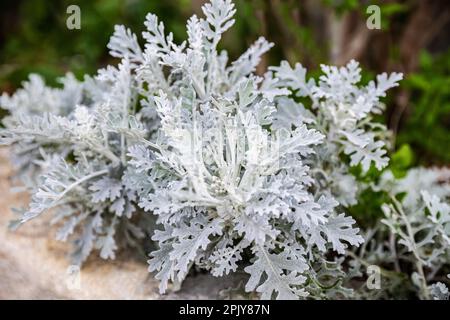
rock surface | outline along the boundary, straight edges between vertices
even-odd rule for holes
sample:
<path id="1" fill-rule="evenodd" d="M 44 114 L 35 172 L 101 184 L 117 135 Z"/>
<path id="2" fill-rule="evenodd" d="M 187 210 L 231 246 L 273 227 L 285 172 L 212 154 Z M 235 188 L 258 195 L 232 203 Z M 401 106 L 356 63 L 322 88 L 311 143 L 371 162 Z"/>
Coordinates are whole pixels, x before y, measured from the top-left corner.
<path id="1" fill-rule="evenodd" d="M 86 263 L 79 273 L 71 267 L 65 256 L 67 245 L 54 240 L 54 231 L 44 218 L 34 219 L 14 232 L 7 230 L 8 222 L 14 218 L 10 207 L 23 207 L 28 203 L 28 195 L 11 192 L 10 178 L 13 173 L 7 155 L 7 149 L 2 148 L 0 154 L 0 299 L 216 299 L 222 297 L 220 291 L 237 285 L 239 281 L 238 277 L 218 279 L 211 276 L 202 274 L 189 277 L 184 283 L 180 290 L 163 295 L 158 295 L 158 283 L 148 271 L 146 264 L 134 260 L 121 257 L 114 261 L 104 261 L 95 257 Z"/>

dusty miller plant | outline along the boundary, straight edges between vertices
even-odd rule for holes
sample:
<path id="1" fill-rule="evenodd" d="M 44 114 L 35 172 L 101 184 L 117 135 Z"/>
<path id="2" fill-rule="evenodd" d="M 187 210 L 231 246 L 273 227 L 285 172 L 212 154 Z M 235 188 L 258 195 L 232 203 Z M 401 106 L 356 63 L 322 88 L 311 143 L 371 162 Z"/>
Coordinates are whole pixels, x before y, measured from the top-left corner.
<path id="1" fill-rule="evenodd" d="M 33 192 L 30 208 L 19 210 L 20 218 L 11 224 L 15 228 L 49 210 L 53 208 L 54 218 L 50 221 L 61 226 L 56 235 L 57 239 L 65 241 L 71 237 L 74 243 L 73 263 L 81 264 L 93 249 L 99 249 L 102 259 L 114 258 L 118 245 L 138 245 L 137 240 L 143 237 L 145 233 L 139 228 L 140 218 L 136 205 L 137 193 L 127 185 L 127 148 L 138 140 L 149 136 L 154 129 L 154 121 L 145 114 L 145 109 L 138 105 L 139 86 L 132 63 L 125 57 L 117 68 L 110 66 L 101 70 L 95 78 L 86 77 L 84 82 L 77 82 L 71 74 L 63 78 L 63 89 L 46 87 L 40 77 L 32 75 L 27 83 L 11 97 L 2 95 L 1 105 L 11 112 L 3 121 L 5 128 L 1 130 L 1 144 L 11 145 L 14 163 L 19 164 L 18 174 Z"/>
<path id="2" fill-rule="evenodd" d="M 395 239 L 390 250 L 395 251 L 394 264 L 395 271 L 400 272 L 409 266 L 413 269 L 409 282 L 419 298 L 426 299 L 448 299 L 448 289 L 444 283 L 439 281 L 445 281 L 446 275 L 450 269 L 450 171 L 446 169 L 431 168 L 433 169 L 417 168 L 409 171 L 404 178 L 395 180 L 389 171 L 384 174 L 381 185 L 389 194 L 391 201 L 382 206 L 385 217 L 381 222 L 388 227 Z"/>
<path id="3" fill-rule="evenodd" d="M 11 149 L 12 162 L 16 170 L 16 176 L 26 187 L 33 188 L 36 179 L 51 154 L 67 154 L 68 149 L 56 139 L 48 139 L 52 134 L 42 137 L 36 134 L 30 134 L 35 128 L 44 127 L 52 120 L 48 117 L 42 117 L 45 115 L 66 116 L 74 111 L 75 106 L 83 100 L 83 84 L 76 80 L 72 74 L 69 73 L 58 81 L 64 86 L 60 88 L 51 88 L 45 85 L 44 79 L 36 74 L 31 74 L 28 81 L 23 82 L 23 88 L 19 89 L 14 95 L 10 96 L 5 93 L 0 97 L 0 106 L 10 113 L 2 119 L 2 124 L 7 130 L 1 131 L 2 144 L 8 144 Z M 27 135 L 26 139 L 22 138 Z"/>
<path id="4" fill-rule="evenodd" d="M 160 281 L 160 293 L 167 292 L 170 282 L 178 287 L 194 267 L 220 277 L 239 271 L 247 275 L 245 291 L 258 293 L 262 299 L 335 298 L 392 298 L 392 292 L 403 289 L 425 299 L 448 299 L 448 290 L 442 278 L 448 273 L 450 225 L 448 172 L 444 170 L 414 169 L 403 179 L 398 180 L 387 170 L 377 182 L 358 179 L 370 170 L 384 170 L 388 165 L 388 129 L 372 118 L 385 109 L 381 100 L 403 77 L 397 73 L 378 75 L 374 81 L 362 86 L 360 65 L 353 60 L 343 67 L 321 66 L 322 74 L 317 80 L 308 77 L 301 64 L 290 65 L 284 61 L 261 76 L 254 73 L 262 57 L 273 45 L 260 37 L 236 60 L 229 63 L 226 51 L 219 52 L 217 48 L 222 36 L 234 23 L 235 8 L 230 0 L 213 0 L 202 7 L 204 18 L 193 16 L 187 22 L 187 40 L 177 45 L 154 14 L 147 14 L 142 35 L 146 45 L 141 48 L 137 36 L 124 26 L 116 26 L 108 46 L 111 55 L 121 60 L 120 64 L 99 70 L 97 75 L 78 82 L 70 73 L 62 79 L 63 88 L 50 88 L 35 74 L 12 96 L 2 95 L 0 103 L 9 113 L 0 132 L 0 143 L 10 146 L 18 175 L 32 193 L 30 208 L 19 210 L 20 218 L 12 224 L 17 227 L 51 209 L 55 215 L 51 222 L 61 225 L 56 237 L 61 240 L 73 239 L 75 247 L 72 257 L 79 265 L 97 248 L 102 258 L 114 258 L 118 249 L 130 244 L 139 251 L 141 238 L 148 232 L 158 247 L 150 253 L 149 268 Z M 369 188 L 389 195 L 389 201 L 382 206 L 384 216 L 373 228 L 361 232 L 347 210 L 357 203 L 361 193 Z M 389 279 L 388 288 L 376 294 L 354 285 L 369 264 L 382 265 L 382 276 Z M 156 231 L 144 218 L 156 216 Z"/>
<path id="5" fill-rule="evenodd" d="M 358 194 L 364 186 L 359 183 L 350 171 L 351 166 L 360 166 L 362 173 L 366 173 L 373 164 L 379 171 L 386 167 L 388 163 L 386 144 L 387 129 L 383 124 L 372 121 L 373 115 L 381 113 L 384 107 L 379 98 L 384 97 L 387 90 L 396 86 L 402 75 L 397 73 L 377 75 L 376 81 L 371 81 L 365 86 L 358 85 L 361 79 L 361 70 L 358 63 L 353 60 L 343 67 L 321 65 L 323 73 L 317 82 L 313 79 L 306 79 L 306 70 L 298 62 L 293 69 L 287 62 L 282 62 L 280 66 L 271 68 L 274 72 L 274 78 L 278 79 L 278 86 L 289 87 L 293 94 L 291 98 L 281 97 L 283 107 L 278 109 L 273 128 L 292 128 L 304 123 L 324 134 L 324 141 L 315 148 L 315 152 L 307 161 L 319 186 L 334 195 L 342 206 L 349 206 L 357 203 Z"/>
<path id="6" fill-rule="evenodd" d="M 131 162 L 141 174 L 135 186 L 153 184 L 150 188 L 140 188 L 140 206 L 157 215 L 162 230 L 156 230 L 153 240 L 159 242 L 160 249 L 151 254 L 150 268 L 161 281 L 160 292 L 166 292 L 168 282 L 180 283 L 193 265 L 210 271 L 216 277 L 236 271 L 241 265 L 249 277 L 245 290 L 261 292 L 261 298 L 278 298 L 321 297 L 352 293 L 336 283 L 327 291 L 321 277 L 345 276 L 340 266 L 342 259 L 326 260 L 326 253 L 332 251 L 344 255 L 348 244 L 358 246 L 363 240 L 354 226 L 355 221 L 342 211 L 345 206 L 356 203 L 356 181 L 349 172 L 349 167 L 361 164 L 363 171 L 367 171 L 372 163 L 380 170 L 388 164 L 382 134 L 384 128 L 370 121 L 370 113 L 380 113 L 382 106 L 378 99 L 402 77 L 398 74 L 382 75 L 364 87 L 358 87 L 361 71 L 354 60 L 341 69 L 323 66 L 324 74 L 317 85 L 313 80 L 305 81 L 305 69 L 298 65 L 293 69 L 285 63 L 259 78 L 252 73 L 264 50 L 255 50 L 255 45 L 235 62 L 227 66 L 224 53 L 216 53 L 216 47 L 222 33 L 232 25 L 233 5 L 228 1 L 213 1 L 203 7 L 205 19 L 191 18 L 188 23 L 188 42 L 181 45 L 172 44 L 172 37 L 163 35 L 163 24 L 152 23 L 157 20 L 152 14 L 149 18 L 146 51 L 155 51 L 159 64 L 151 60 L 143 65 L 142 70 L 149 70 L 155 65 L 165 65 L 168 76 L 159 83 L 169 83 L 170 87 L 159 89 L 152 101 L 161 120 L 160 135 L 152 146 L 136 146 L 130 149 Z M 306 108 L 291 97 L 291 93 L 309 98 L 310 105 Z M 236 68 L 243 60 L 247 69 L 241 68 L 240 77 L 236 77 Z M 339 160 L 342 154 L 351 156 L 349 162 Z M 257 43 L 266 43 L 261 38 Z"/>

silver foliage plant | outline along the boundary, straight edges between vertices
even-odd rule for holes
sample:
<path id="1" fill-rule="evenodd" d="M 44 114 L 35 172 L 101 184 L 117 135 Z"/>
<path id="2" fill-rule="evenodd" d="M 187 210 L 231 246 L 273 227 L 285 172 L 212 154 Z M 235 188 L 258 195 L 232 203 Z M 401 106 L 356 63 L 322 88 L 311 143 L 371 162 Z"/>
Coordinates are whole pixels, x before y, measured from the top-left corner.
<path id="1" fill-rule="evenodd" d="M 396 267 L 399 272 L 401 262 L 407 262 L 412 265 L 413 271 L 410 280 L 418 296 L 423 299 L 448 299 L 448 289 L 444 283 L 438 281 L 444 270 L 448 270 L 450 259 L 450 170 L 433 168 L 429 169 L 418 168 L 410 170 L 404 178 L 395 181 L 389 171 L 385 173 L 381 182 L 384 189 L 388 191 L 392 201 L 381 206 L 386 218 L 380 221 L 387 226 L 396 239 Z"/>
<path id="2" fill-rule="evenodd" d="M 387 90 L 398 85 L 397 82 L 402 79 L 402 75 L 398 73 L 377 75 L 376 81 L 371 81 L 365 86 L 358 86 L 361 79 L 361 70 L 358 63 L 353 60 L 343 67 L 321 65 L 322 73 L 317 84 L 314 79 L 306 79 L 306 70 L 298 62 L 293 69 L 287 62 L 282 62 L 280 66 L 271 68 L 274 72 L 274 76 L 278 81 L 277 86 L 288 87 L 295 98 L 301 99 L 305 102 L 295 102 L 292 98 L 280 97 L 282 107 L 278 108 L 275 118 L 273 128 L 292 128 L 304 123 L 317 130 L 325 136 L 323 142 L 315 148 L 315 154 L 309 159 L 308 164 L 320 186 L 333 194 L 342 206 L 349 206 L 357 203 L 357 196 L 363 187 L 349 172 L 350 167 L 360 165 L 363 173 L 367 172 L 373 164 L 379 171 L 388 165 L 388 158 L 386 154 L 387 128 L 382 124 L 372 121 L 373 115 L 380 114 L 384 108 L 379 98 L 384 97 Z M 345 156 L 349 157 L 349 161 L 344 160 Z"/>
<path id="3" fill-rule="evenodd" d="M 412 261 L 417 269 L 413 279 L 422 298 L 444 298 L 449 295 L 444 283 L 427 279 L 448 262 L 448 189 L 430 183 L 400 199 L 402 183 L 386 173 L 379 185 L 364 183 L 353 174 L 355 166 L 365 175 L 371 168 L 381 170 L 388 166 L 386 128 L 371 118 L 384 110 L 380 99 L 403 78 L 401 74 L 382 74 L 366 85 L 360 85 L 361 71 L 357 62 L 351 61 L 344 67 L 322 66 L 323 75 L 317 81 L 306 78 L 306 70 L 299 63 L 292 67 L 285 61 L 260 76 L 254 73 L 264 54 L 274 45 L 259 37 L 236 61 L 229 62 L 226 51 L 219 52 L 217 48 L 223 33 L 233 25 L 235 9 L 231 0 L 213 0 L 203 6 L 204 18 L 193 16 L 187 22 L 187 41 L 177 45 L 154 14 L 147 14 L 143 36 L 146 45 L 141 48 L 137 36 L 124 26 L 116 26 L 108 46 L 111 55 L 122 60 L 118 66 L 101 69 L 96 76 L 77 81 L 70 73 L 62 79 L 63 88 L 50 88 L 35 74 L 12 96 L 2 95 L 0 103 L 9 113 L 0 132 L 0 143 L 10 145 L 19 176 L 33 194 L 29 208 L 19 211 L 20 217 L 13 225 L 18 226 L 50 209 L 56 214 L 52 221 L 61 226 L 57 234 L 59 240 L 74 239 L 73 260 L 81 265 L 95 248 L 103 259 L 114 258 L 118 249 L 128 245 L 140 248 L 146 232 L 158 246 L 150 255 L 149 268 L 160 281 L 160 293 L 167 292 L 170 283 L 179 286 L 193 268 L 205 270 L 218 277 L 241 271 L 247 276 L 245 291 L 257 293 L 264 299 L 364 297 L 351 289 L 350 281 L 361 274 L 361 261 L 370 262 L 372 239 L 359 231 L 354 219 L 347 214 L 347 208 L 357 204 L 360 193 L 370 187 L 388 192 L 394 197 L 383 207 L 386 217 L 379 223 L 389 230 L 402 250 L 401 255 Z M 412 243 L 412 233 L 427 229 L 428 234 L 423 243 Z M 156 230 L 144 220 L 156 216 Z M 427 181 L 425 173 L 418 181 Z"/>
<path id="4" fill-rule="evenodd" d="M 363 235 L 365 243 L 359 248 L 346 253 L 351 257 L 350 268 L 353 279 L 361 277 L 368 266 L 376 266 L 380 272 L 379 290 L 370 289 L 366 283 L 358 287 L 355 296 L 361 299 L 404 299 L 413 298 L 443 300 L 449 299 L 447 284 L 450 274 L 450 253 L 449 249 L 450 229 L 450 171 L 446 168 L 427 168 L 417 167 L 409 170 L 404 178 L 395 178 L 393 172 L 388 170 L 383 173 L 380 180 L 371 187 L 385 203 L 380 207 L 381 218 L 371 227 L 366 230 Z"/>
<path id="5" fill-rule="evenodd" d="M 84 82 L 77 82 L 71 74 L 63 78 L 63 89 L 47 88 L 40 77 L 34 75 L 12 96 L 2 95 L 1 105 L 9 110 L 10 114 L 3 122 L 5 128 L 1 130 L 1 143 L 11 146 L 15 162 L 19 164 L 18 173 L 33 193 L 29 209 L 19 210 L 20 218 L 11 225 L 16 227 L 52 208 L 55 217 L 50 221 L 61 226 L 57 233 L 57 239 L 65 241 L 72 236 L 75 247 L 72 256 L 74 264 L 82 264 L 93 249 L 99 249 L 101 258 L 114 258 L 118 243 L 136 245 L 136 241 L 144 236 L 144 232 L 138 227 L 136 192 L 127 185 L 127 150 L 129 146 L 150 135 L 154 129 L 153 120 L 146 117 L 144 108 L 137 109 L 139 86 L 130 61 L 124 58 L 117 68 L 109 66 L 98 73 L 94 78 L 86 77 Z"/>
<path id="6" fill-rule="evenodd" d="M 64 86 L 60 88 L 51 88 L 46 86 L 44 80 L 38 74 L 31 74 L 28 81 L 23 83 L 23 88 L 19 89 L 14 95 L 8 96 L 5 92 L 0 98 L 0 106 L 10 113 L 2 119 L 2 123 L 8 130 L 2 130 L 2 143 L 10 145 L 12 161 L 16 167 L 18 175 L 22 183 L 31 188 L 40 172 L 40 169 L 48 158 L 49 153 L 55 153 L 66 154 L 66 149 L 58 140 L 58 130 L 51 132 L 54 128 L 50 128 L 50 115 L 59 116 L 66 116 L 74 111 L 74 107 L 83 100 L 83 85 L 70 73 L 58 81 Z M 47 130 L 47 134 L 41 137 L 37 134 L 42 129 Z M 56 139 L 51 139 L 52 135 Z M 24 139 L 25 135 L 29 137 Z"/>
<path id="7" fill-rule="evenodd" d="M 338 262 L 325 260 L 326 253 L 345 254 L 348 244 L 357 246 L 363 242 L 353 219 L 344 213 L 343 208 L 356 202 L 357 184 L 348 167 L 360 164 L 366 172 L 372 163 L 380 170 L 388 164 L 379 127 L 370 121 L 370 113 L 379 113 L 382 107 L 378 99 L 402 77 L 398 74 L 382 75 L 364 87 L 359 87 L 360 71 L 357 63 L 353 61 L 343 68 L 323 67 L 324 74 L 317 85 L 313 80 L 306 81 L 304 68 L 298 64 L 293 70 L 285 61 L 260 78 L 253 73 L 260 57 L 270 46 L 262 38 L 237 60 L 227 65 L 226 54 L 217 52 L 216 47 L 222 33 L 233 24 L 234 7 L 230 1 L 213 1 L 203 7 L 204 19 L 193 17 L 188 22 L 188 42 L 178 45 L 172 44 L 172 36 L 163 34 L 164 28 L 153 15 L 147 17 L 146 51 L 141 69 L 144 76 L 163 75 L 152 68 L 163 65 L 166 69 L 165 77 L 150 82 L 169 84 L 157 91 L 149 103 L 154 105 L 161 123 L 159 134 L 153 145 L 136 145 L 130 149 L 131 163 L 141 175 L 136 174 L 135 186 L 146 185 L 139 189 L 141 207 L 155 214 L 161 227 L 151 239 L 159 243 L 159 249 L 151 254 L 150 268 L 161 282 L 160 291 L 165 293 L 169 282 L 180 284 L 193 266 L 208 270 L 217 277 L 236 271 L 241 264 L 250 277 L 244 289 L 260 293 L 262 298 L 285 299 L 327 295 L 319 275 L 325 264 Z M 309 97 L 308 109 L 295 100 L 296 96 Z M 348 163 L 340 164 L 341 153 L 350 156 Z M 329 291 L 337 292 L 338 283 Z M 340 184 L 334 184 L 327 179 L 335 179 Z"/>

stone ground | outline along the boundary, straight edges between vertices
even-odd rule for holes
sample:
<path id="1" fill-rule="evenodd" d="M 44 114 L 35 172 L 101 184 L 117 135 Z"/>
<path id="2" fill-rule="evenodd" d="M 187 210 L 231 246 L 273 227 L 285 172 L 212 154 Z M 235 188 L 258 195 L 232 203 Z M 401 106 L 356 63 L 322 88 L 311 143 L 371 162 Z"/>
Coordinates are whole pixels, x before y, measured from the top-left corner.
<path id="1" fill-rule="evenodd" d="M 236 286 L 240 279 L 235 278 L 224 278 L 219 281 L 211 276 L 202 274 L 189 277 L 178 292 L 173 291 L 164 296 L 158 295 L 158 282 L 148 272 L 145 263 L 121 257 L 114 261 L 104 261 L 99 258 L 90 259 L 81 270 L 79 280 L 79 286 L 74 288 L 72 279 L 77 278 L 69 275 L 69 263 L 65 256 L 66 244 L 53 240 L 54 230 L 48 226 L 48 221 L 40 218 L 32 221 L 13 232 L 7 229 L 8 223 L 13 217 L 10 207 L 21 207 L 27 204 L 28 199 L 27 195 L 11 192 L 10 178 L 13 173 L 7 155 L 7 149 L 2 148 L 0 152 L 0 299 L 216 299 L 222 297 L 219 292 L 228 287 Z"/>

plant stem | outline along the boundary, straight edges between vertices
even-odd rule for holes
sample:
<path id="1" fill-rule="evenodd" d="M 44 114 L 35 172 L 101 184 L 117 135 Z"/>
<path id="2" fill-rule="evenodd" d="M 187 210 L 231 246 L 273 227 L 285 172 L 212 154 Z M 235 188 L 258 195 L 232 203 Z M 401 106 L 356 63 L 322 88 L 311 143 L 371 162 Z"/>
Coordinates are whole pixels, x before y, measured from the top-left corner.
<path id="1" fill-rule="evenodd" d="M 403 211 L 401 203 L 394 196 L 390 195 L 391 198 L 397 210 L 400 214 L 405 224 L 407 232 L 408 239 L 411 244 L 412 253 L 416 259 L 416 269 L 417 269 L 421 279 L 421 289 L 424 295 L 425 299 L 430 300 L 430 295 L 427 284 L 425 274 L 423 269 L 423 265 L 422 260 L 417 252 L 417 248 L 412 227 L 404 211 Z"/>

